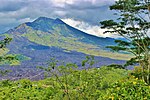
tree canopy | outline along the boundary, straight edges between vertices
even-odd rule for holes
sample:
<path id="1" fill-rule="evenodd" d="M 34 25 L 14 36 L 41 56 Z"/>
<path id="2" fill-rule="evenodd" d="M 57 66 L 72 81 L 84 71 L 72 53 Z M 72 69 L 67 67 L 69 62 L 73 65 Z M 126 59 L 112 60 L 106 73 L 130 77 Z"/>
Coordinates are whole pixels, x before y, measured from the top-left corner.
<path id="1" fill-rule="evenodd" d="M 106 20 L 102 22 L 100 22 L 102 26 L 102 28 L 106 28 L 108 30 L 104 32 L 107 33 L 116 33 L 120 36 L 121 36 L 126 39 L 124 40 L 118 40 L 114 41 L 119 45 L 115 46 L 108 46 L 108 48 L 110 48 L 115 51 L 119 52 L 120 51 L 124 52 L 128 52 L 135 56 L 133 57 L 135 58 L 131 58 L 124 66 L 132 65 L 136 63 L 138 63 L 142 68 L 142 77 L 149 85 L 150 83 L 150 0 L 117 0 L 114 5 L 110 6 L 110 10 L 114 10 L 118 13 L 115 13 L 115 15 L 119 16 L 118 19 L 114 20 Z"/>

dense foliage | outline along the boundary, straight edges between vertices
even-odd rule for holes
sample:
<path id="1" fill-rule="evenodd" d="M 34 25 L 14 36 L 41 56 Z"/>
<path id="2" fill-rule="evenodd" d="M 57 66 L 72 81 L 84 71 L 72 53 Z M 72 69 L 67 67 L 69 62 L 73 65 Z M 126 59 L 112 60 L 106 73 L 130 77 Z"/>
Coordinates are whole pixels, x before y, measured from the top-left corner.
<path id="1" fill-rule="evenodd" d="M 111 100 L 121 100 L 125 99 L 130 100 L 137 100 L 150 99 L 150 89 L 145 82 L 134 77 L 134 76 L 130 75 L 131 72 L 124 69 L 116 69 L 108 67 L 103 67 L 101 68 L 97 68 L 85 70 L 81 70 L 71 69 L 67 70 L 67 69 L 63 70 L 62 73 L 67 73 L 67 75 L 63 74 L 65 75 L 57 76 L 57 75 L 47 79 L 38 81 L 32 81 L 25 79 L 14 81 L 5 80 L 0 82 L 0 99 L 3 100 L 11 99 L 10 100 L 14 99 L 19 100 L 19 99 L 38 100 L 48 100 L 50 99 L 57 100 L 106 100 L 110 99 Z"/>

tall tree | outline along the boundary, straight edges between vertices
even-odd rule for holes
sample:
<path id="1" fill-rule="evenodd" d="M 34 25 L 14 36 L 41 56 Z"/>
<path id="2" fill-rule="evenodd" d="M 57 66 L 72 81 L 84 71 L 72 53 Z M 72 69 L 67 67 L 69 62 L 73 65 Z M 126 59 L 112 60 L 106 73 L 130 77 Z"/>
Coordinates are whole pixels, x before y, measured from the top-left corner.
<path id="1" fill-rule="evenodd" d="M 119 45 L 115 46 L 108 46 L 108 48 L 110 48 L 115 51 L 119 51 L 128 52 L 134 55 L 134 58 L 131 58 L 125 65 L 125 66 L 132 65 L 136 63 L 138 63 L 142 68 L 142 78 L 146 83 L 150 84 L 150 0 L 117 0 L 114 5 L 110 6 L 110 10 L 116 10 L 117 13 L 114 14 L 120 17 L 116 20 L 106 20 L 102 22 L 100 22 L 102 26 L 102 28 L 106 28 L 109 30 L 104 32 L 107 33 L 109 33 L 108 32 L 113 34 L 114 33 L 119 35 L 125 38 L 127 40 L 118 40 L 114 41 Z"/>

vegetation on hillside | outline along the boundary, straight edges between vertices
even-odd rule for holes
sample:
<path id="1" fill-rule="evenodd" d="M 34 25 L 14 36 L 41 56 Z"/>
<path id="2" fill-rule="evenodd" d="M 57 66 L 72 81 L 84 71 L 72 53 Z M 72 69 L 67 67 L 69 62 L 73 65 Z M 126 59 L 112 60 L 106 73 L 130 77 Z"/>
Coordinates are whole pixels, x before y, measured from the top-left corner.
<path id="1" fill-rule="evenodd" d="M 20 54 L 8 54 L 9 50 L 6 46 L 7 45 L 12 41 L 12 38 L 9 38 L 8 37 L 4 38 L 4 39 L 0 41 L 0 65 L 20 65 L 20 62 L 26 60 L 28 60 L 31 59 Z"/>
<path id="2" fill-rule="evenodd" d="M 31 58 L 24 56 L 20 54 L 7 54 L 4 56 L 3 57 L 0 62 L 0 65 L 10 65 L 11 66 L 16 65 L 20 65 L 21 63 L 21 61 L 28 60 Z"/>
<path id="3" fill-rule="evenodd" d="M 20 100 L 18 99 L 37 100 L 125 100 L 123 99 L 132 100 L 149 100 L 150 98 L 150 87 L 143 81 L 137 78 L 134 77 L 136 76 L 131 75 L 131 71 L 130 71 L 123 69 L 118 69 L 107 67 L 89 69 L 79 70 L 73 67 L 70 67 L 74 64 L 69 64 L 65 66 L 58 66 L 59 73 L 56 72 L 55 67 L 52 72 L 51 71 L 52 76 L 43 80 L 37 81 L 32 81 L 25 79 L 14 81 L 5 80 L 0 82 L 0 99 L 3 100 L 11 99 L 15 99 Z M 47 68 L 47 71 L 49 72 L 52 70 L 49 68 Z"/>
<path id="4" fill-rule="evenodd" d="M 11 56 L 6 57 L 5 54 L 6 56 L 7 51 L 4 51 L 8 49 L 6 49 L 6 45 L 10 43 L 12 39 L 10 38 L 6 38 L 0 41 L 0 52 L 1 50 L 0 57 L 0 63 L 4 63 L 2 62 L 10 59 L 14 59 L 14 57 L 13 56 L 9 57 Z M 0 68 L 0 74 L 3 75 L 4 75 L 8 72 L 10 71 L 5 70 L 1 70 Z"/>

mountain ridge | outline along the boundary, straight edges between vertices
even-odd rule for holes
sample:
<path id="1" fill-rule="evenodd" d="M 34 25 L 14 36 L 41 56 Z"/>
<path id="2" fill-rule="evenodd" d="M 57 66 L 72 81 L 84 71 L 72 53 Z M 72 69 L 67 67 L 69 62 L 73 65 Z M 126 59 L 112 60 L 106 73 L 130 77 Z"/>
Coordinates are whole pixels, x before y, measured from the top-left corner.
<path id="1" fill-rule="evenodd" d="M 25 23 L 20 25 L 14 29 L 12 29 L 6 32 L 6 33 L 10 34 L 11 33 L 19 33 L 23 34 L 27 32 L 26 29 L 28 27 L 32 28 L 34 30 L 42 31 L 50 33 L 60 33 L 64 35 L 66 37 L 71 36 L 69 37 L 73 36 L 75 38 L 83 37 L 84 38 L 79 40 L 82 42 L 87 42 L 88 44 L 91 40 L 98 41 L 96 42 L 95 42 L 97 46 L 100 45 L 108 44 L 109 43 L 103 43 L 104 42 L 108 42 L 109 40 L 110 44 L 109 42 L 110 45 L 114 45 L 114 40 L 113 38 L 105 37 L 107 38 L 101 37 L 99 37 L 89 34 L 86 33 L 81 31 L 81 30 L 76 29 L 73 27 L 67 24 L 60 19 L 58 18 L 54 19 L 43 17 L 39 17 L 39 18 L 32 22 L 27 22 Z M 60 29 L 61 31 L 59 32 L 55 32 L 58 31 Z M 54 28 L 58 27 L 58 30 Z M 99 40 L 102 39 L 102 41 Z"/>

